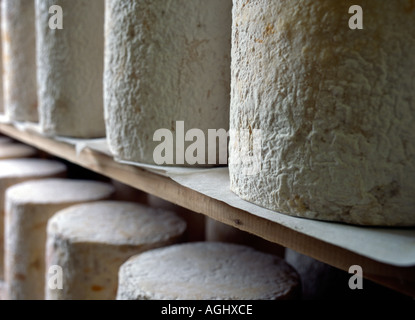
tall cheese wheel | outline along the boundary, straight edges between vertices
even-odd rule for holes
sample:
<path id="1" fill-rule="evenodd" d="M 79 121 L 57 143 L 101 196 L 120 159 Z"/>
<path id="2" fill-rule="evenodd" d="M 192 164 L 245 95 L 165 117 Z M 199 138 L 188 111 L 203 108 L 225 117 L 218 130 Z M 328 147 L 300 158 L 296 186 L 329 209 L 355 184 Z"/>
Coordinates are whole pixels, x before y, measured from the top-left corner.
<path id="1" fill-rule="evenodd" d="M 132 256 L 151 249 L 176 243 L 183 234 L 186 228 L 186 223 L 172 212 L 150 208 L 140 204 L 122 201 L 103 201 L 88 204 L 73 206 L 59 212 L 48 222 L 47 255 L 47 266 L 59 265 L 62 269 L 62 288 L 46 286 L 46 299 L 73 300 L 115 300 L 118 286 L 118 270 L 125 261 Z M 47 277 L 47 281 L 55 280 Z"/>
<path id="2" fill-rule="evenodd" d="M 208 153 L 208 129 L 229 131 L 229 115 L 231 12 L 232 0 L 179 0 L 168 2 L 161 0 L 139 0 L 132 2 L 128 0 L 108 0 L 106 7 L 106 27 L 104 85 L 104 101 L 108 140 L 110 149 L 116 158 L 123 160 L 147 163 L 182 165 L 202 165 L 209 164 Z M 219 157 L 225 143 L 211 144 L 211 164 L 218 164 L 222 162 Z M 192 143 L 197 141 L 198 151 L 186 157 L 185 152 Z M 154 152 L 156 147 L 161 145 L 172 158 L 165 159 L 161 152 Z M 190 132 L 185 143 L 185 134 L 192 129 L 199 129 Z M 168 130 L 169 133 L 158 131 L 160 129 Z"/>
<path id="3" fill-rule="evenodd" d="M 38 80 L 39 110 L 40 125 L 45 134 L 83 138 L 92 138 L 105 136 L 102 83 L 104 51 L 104 0 L 36 0 L 36 13 Z M 48 10 L 53 4 L 62 7 L 63 17 L 63 29 L 50 29 L 49 22 L 51 15 Z"/>
<path id="4" fill-rule="evenodd" d="M 33 157 L 37 155 L 37 153 L 38 153 L 36 149 L 30 146 L 19 143 L 10 143 L 8 144 L 0 145 L 0 160 L 8 159 Z"/>
<path id="5" fill-rule="evenodd" d="M 2 24 L 2 38 L 3 58 L 4 104 L 5 114 L 11 121 L 25 121 L 36 122 L 38 118 L 37 105 L 36 62 L 35 18 L 34 0 L 2 0 L 1 4 Z"/>
<path id="6" fill-rule="evenodd" d="M 299 277 L 295 270 L 284 261 L 276 256 L 259 252 L 251 248 L 245 246 L 215 242 L 194 242 L 157 249 L 132 257 L 119 270 L 119 286 L 117 294 L 117 300 L 260 300 L 269 300 L 298 298 L 299 288 Z"/>
<path id="7" fill-rule="evenodd" d="M 63 163 L 51 160 L 35 159 L 12 159 L 8 160 L 0 160 L 0 285 L 4 279 L 4 217 L 5 197 L 5 193 L 8 188 L 14 185 L 25 181 L 45 178 L 58 177 L 63 177 L 66 173 L 66 167 Z"/>
<path id="8" fill-rule="evenodd" d="M 350 30 L 348 23 L 359 17 L 348 13 L 353 1 L 280 1 L 263 0 L 250 2 L 236 0 L 234 4 L 233 25 L 230 160 L 231 189 L 242 198 L 269 209 L 295 216 L 363 225 L 415 226 L 415 129 L 415 38 L 408 36 L 408 30 L 415 30 L 415 8 L 409 1 L 359 1 L 363 11 L 363 29 Z"/>
<path id="9" fill-rule="evenodd" d="M 6 191 L 5 223 L 5 279 L 8 286 L 8 298 L 12 300 L 31 300 L 44 299 L 45 271 L 45 260 L 46 226 L 49 218 L 59 211 L 74 204 L 107 199 L 113 194 L 113 188 L 110 184 L 92 181 L 61 179 L 45 179 L 34 181 L 25 182 L 13 186 Z"/>

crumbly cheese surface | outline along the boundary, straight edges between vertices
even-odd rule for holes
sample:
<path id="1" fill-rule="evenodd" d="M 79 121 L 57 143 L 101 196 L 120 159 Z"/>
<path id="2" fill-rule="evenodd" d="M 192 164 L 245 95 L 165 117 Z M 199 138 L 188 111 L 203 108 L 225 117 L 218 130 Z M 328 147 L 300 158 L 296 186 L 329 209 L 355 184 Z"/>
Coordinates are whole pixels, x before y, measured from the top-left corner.
<path id="1" fill-rule="evenodd" d="M 231 189 L 242 198 L 272 210 L 296 216 L 364 225 L 406 226 L 415 225 L 415 59 L 415 6 L 413 0 L 381 1 L 364 0 L 359 3 L 364 11 L 364 30 L 349 30 L 349 8 L 354 1 L 287 1 L 234 1 L 233 16 L 230 163 Z M 240 139 L 231 131 L 261 129 L 262 143 L 260 147 L 262 169 L 254 175 L 243 175 L 247 162 L 241 161 L 241 150 L 254 150 L 251 139 Z"/>
<path id="2" fill-rule="evenodd" d="M 40 125 L 45 134 L 52 135 L 69 136 L 79 138 L 93 138 L 105 136 L 105 129 L 103 105 L 103 91 L 102 86 L 104 46 L 104 0 L 36 0 L 36 14 L 38 81 L 39 109 Z M 50 29 L 49 22 L 51 15 L 48 8 L 54 5 L 62 6 L 63 16 L 63 29 Z"/>
<path id="3" fill-rule="evenodd" d="M 176 121 L 184 121 L 185 131 L 195 128 L 202 130 L 208 139 L 208 129 L 223 129 L 227 131 L 229 127 L 230 53 L 232 0 L 173 0 L 141 0 L 137 1 L 123 0 L 111 0 L 106 2 L 106 38 L 104 84 L 105 115 L 107 126 L 107 135 L 111 152 L 119 159 L 139 162 L 154 163 L 153 151 L 160 142 L 153 142 L 153 136 L 157 129 L 168 129 L 175 135 Z M 185 142 L 186 149 L 192 142 Z"/>
<path id="4" fill-rule="evenodd" d="M 215 242 L 198 242 L 171 246 L 151 251 L 132 257 L 120 267 L 117 300 L 156 300 L 160 299 L 175 300 L 230 300 L 279 299 L 294 298 L 299 284 L 298 274 L 284 260 L 272 255 L 262 253 L 245 246 Z"/>
<path id="5" fill-rule="evenodd" d="M 20 0 L 2 0 L 2 33 L 3 59 L 4 103 L 4 108 L 6 116 L 13 121 L 27 121 L 36 122 L 38 118 L 37 105 L 36 62 L 35 18 L 34 1 Z"/>

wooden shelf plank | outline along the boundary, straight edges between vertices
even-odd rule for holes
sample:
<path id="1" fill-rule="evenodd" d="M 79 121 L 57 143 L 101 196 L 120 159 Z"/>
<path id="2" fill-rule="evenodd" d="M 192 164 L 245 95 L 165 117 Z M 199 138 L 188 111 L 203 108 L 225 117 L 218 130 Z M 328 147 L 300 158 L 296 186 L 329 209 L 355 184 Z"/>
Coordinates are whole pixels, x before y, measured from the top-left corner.
<path id="1" fill-rule="evenodd" d="M 188 209 L 205 215 L 219 221 L 256 235 L 270 241 L 292 249 L 343 270 L 347 271 L 351 265 L 360 265 L 364 271 L 364 277 L 378 283 L 405 294 L 415 297 L 415 267 L 397 267 L 378 262 L 350 251 L 312 237 L 284 226 L 233 207 L 223 202 L 213 199 L 194 190 L 187 188 L 168 178 L 137 167 L 118 163 L 107 155 L 87 148 L 77 154 L 74 146 L 36 134 L 18 130 L 14 126 L 6 124 L 0 124 L 0 132 L 10 137 L 37 148 L 57 157 L 61 158 L 118 181 Z"/>

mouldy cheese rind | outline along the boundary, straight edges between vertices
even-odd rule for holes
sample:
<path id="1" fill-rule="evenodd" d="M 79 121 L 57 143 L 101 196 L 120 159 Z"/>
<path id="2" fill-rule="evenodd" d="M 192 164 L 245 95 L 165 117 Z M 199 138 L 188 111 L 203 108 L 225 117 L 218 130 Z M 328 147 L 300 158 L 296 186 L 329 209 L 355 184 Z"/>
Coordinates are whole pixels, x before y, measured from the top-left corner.
<path id="1" fill-rule="evenodd" d="M 223 129 L 228 132 L 229 118 L 231 13 L 232 0 L 196 0 L 192 1 L 182 0 L 169 1 L 159 0 L 140 0 L 136 1 L 122 0 L 108 0 L 106 4 L 106 28 L 104 84 L 104 100 L 108 142 L 111 151 L 117 159 L 154 164 L 161 164 L 153 159 L 153 153 L 159 142 L 153 140 L 154 133 L 160 129 L 167 129 L 176 135 L 176 121 L 183 121 L 185 133 L 191 129 L 200 129 L 205 135 L 207 144 L 208 129 Z M 173 147 L 174 163 L 166 164 L 181 165 L 180 160 L 176 162 L 176 143 Z M 206 159 L 201 165 L 207 164 L 208 149 L 205 147 Z M 192 143 L 181 141 L 185 144 L 180 153 Z M 187 160 L 183 165 L 190 165 Z"/>
<path id="2" fill-rule="evenodd" d="M 338 2 L 330 1 L 271 1 L 261 0 L 248 2 L 235 0 L 233 9 L 232 72 L 230 131 L 230 170 L 231 190 L 244 199 L 272 210 L 295 216 L 363 225 L 404 226 L 415 226 L 415 59 L 415 37 L 411 31 L 415 30 L 415 8 L 410 1 L 360 1 L 364 14 L 364 30 L 349 29 L 349 7 L 356 3 L 349 1 Z M 250 170 L 247 150 L 260 156 L 261 170 Z M 260 130 L 261 142 L 243 134 L 243 130 L 250 132 Z"/>
<path id="3" fill-rule="evenodd" d="M 34 0 L 2 0 L 1 4 L 2 8 L 1 12 L 2 16 L 2 31 L 3 67 L 4 71 L 3 75 L 4 87 L 4 111 L 7 118 L 12 121 L 22 121 L 37 122 L 38 118 L 37 102 L 36 73 L 36 51 L 35 28 L 35 19 Z"/>

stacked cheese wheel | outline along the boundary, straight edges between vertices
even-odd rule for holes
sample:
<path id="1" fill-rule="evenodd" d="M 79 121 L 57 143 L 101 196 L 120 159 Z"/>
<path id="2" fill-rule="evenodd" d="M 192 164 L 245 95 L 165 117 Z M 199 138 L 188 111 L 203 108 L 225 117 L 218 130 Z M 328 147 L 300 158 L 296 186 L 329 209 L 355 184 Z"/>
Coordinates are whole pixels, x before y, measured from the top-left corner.
<path id="1" fill-rule="evenodd" d="M 415 30 L 415 10 L 405 1 L 364 1 L 364 30 L 353 30 L 349 28 L 348 2 L 323 1 L 278 1 L 263 0 L 255 2 L 235 1 L 233 20 L 230 165 L 231 189 L 242 198 L 273 210 L 296 216 L 365 225 L 406 226 L 415 225 L 415 129 L 415 86 L 415 39 L 407 36 L 408 30 Z"/>

